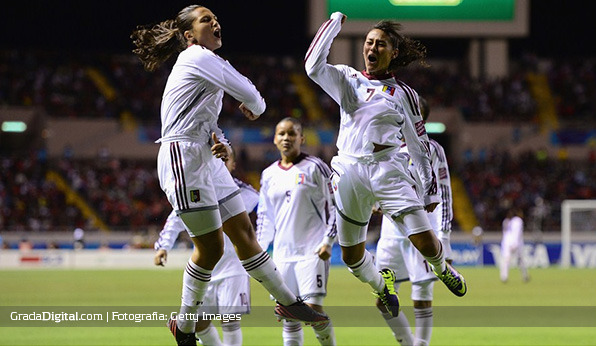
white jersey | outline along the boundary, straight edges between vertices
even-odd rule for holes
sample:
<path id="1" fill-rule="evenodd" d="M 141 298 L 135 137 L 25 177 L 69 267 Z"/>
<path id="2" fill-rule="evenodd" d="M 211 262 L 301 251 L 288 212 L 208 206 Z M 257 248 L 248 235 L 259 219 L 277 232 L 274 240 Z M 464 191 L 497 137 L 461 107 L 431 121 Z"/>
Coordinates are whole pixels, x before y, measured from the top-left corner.
<path id="1" fill-rule="evenodd" d="M 448 163 L 446 157 L 444 150 L 440 144 L 434 140 L 430 138 L 430 149 L 433 171 L 438 180 L 439 190 L 440 202 L 432 213 L 428 213 L 428 217 L 434 231 L 438 236 L 439 232 L 447 233 L 451 233 L 451 223 L 453 218 L 452 199 L 452 194 Z M 381 229 L 381 238 L 385 238 L 400 239 L 405 237 L 389 219 L 385 220 L 386 216 L 384 216 Z M 421 184 L 420 178 L 411 160 L 410 159 L 409 169 L 417 184 Z M 408 154 L 408 150 L 406 145 L 402 144 L 400 152 Z"/>
<path id="2" fill-rule="evenodd" d="M 372 155 L 375 144 L 399 147 L 403 138 L 408 145 L 410 153 L 420 175 L 424 192 L 425 205 L 430 203 L 431 197 L 436 194 L 436 183 L 431 168 L 429 142 L 419 108 L 418 94 L 411 88 L 391 75 L 379 76 L 372 76 L 345 65 L 331 65 L 326 63 L 332 41 L 340 33 L 342 14 L 336 11 L 321 27 L 314 38 L 306 56 L 305 63 L 306 72 L 340 107 L 341 122 L 337 141 L 338 155 L 343 155 L 360 158 Z"/>
<path id="3" fill-rule="evenodd" d="M 522 247 L 524 243 L 523 236 L 523 232 L 524 224 L 522 219 L 518 215 L 513 217 L 504 219 L 502 226 L 503 228 L 503 236 L 501 246 L 503 250 L 508 251 L 518 249 Z"/>
<path id="4" fill-rule="evenodd" d="M 191 45 L 179 54 L 166 83 L 161 106 L 161 118 L 162 128 L 160 141 L 165 142 L 177 140 L 196 141 L 208 143 L 211 137 L 211 132 L 216 132 L 217 137 L 221 140 L 225 140 L 217 124 L 222 105 L 222 99 L 225 92 L 246 105 L 254 114 L 259 115 L 265 111 L 266 106 L 264 100 L 253 84 L 226 61 L 207 48 L 197 45 Z"/>
<path id="5" fill-rule="evenodd" d="M 220 260 L 215 266 L 212 273 L 211 281 L 215 281 L 237 275 L 247 275 L 235 252 L 233 244 L 227 235 L 224 234 L 224 252 Z M 155 250 L 163 249 L 169 251 L 172 249 L 180 232 L 184 231 L 185 227 L 181 218 L 177 215 L 175 211 L 172 211 L 166 221 L 163 230 L 159 233 L 159 238 L 154 245 Z M 239 187 L 241 192 L 241 196 L 246 206 L 247 210 L 254 210 L 258 201 L 259 196 L 257 191 L 251 186 L 235 178 L 235 180 Z"/>
<path id="6" fill-rule="evenodd" d="M 305 259 L 317 257 L 316 251 L 323 241 L 332 246 L 336 234 L 335 221 L 335 211 L 333 205 L 331 187 L 329 179 L 331 172 L 330 168 L 320 159 L 303 153 L 290 168 L 283 168 L 278 160 L 264 170 L 261 177 L 260 198 L 258 207 L 257 236 L 259 243 L 263 249 L 267 249 L 269 245 L 273 240 L 273 258 L 276 263 L 281 262 L 299 261 Z"/>

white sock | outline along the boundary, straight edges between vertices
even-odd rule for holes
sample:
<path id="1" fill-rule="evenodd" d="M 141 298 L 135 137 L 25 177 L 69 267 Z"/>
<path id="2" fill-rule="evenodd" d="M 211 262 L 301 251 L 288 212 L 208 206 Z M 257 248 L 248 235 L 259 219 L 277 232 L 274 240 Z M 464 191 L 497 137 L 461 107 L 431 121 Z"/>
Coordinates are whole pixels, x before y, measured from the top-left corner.
<path id="1" fill-rule="evenodd" d="M 443 248 L 441 243 L 439 242 L 438 241 L 439 246 L 439 250 L 437 254 L 435 256 L 431 257 L 423 256 L 430 265 L 435 269 L 435 272 L 442 273 L 445 271 L 446 267 Z"/>
<path id="2" fill-rule="evenodd" d="M 177 321 L 177 326 L 179 330 L 185 333 L 190 333 L 194 332 L 195 326 L 195 322 L 190 318 L 183 318 L 189 314 L 197 314 L 198 309 L 201 305 L 209 283 L 211 279 L 211 275 L 212 271 L 201 268 L 191 260 L 188 261 L 183 277 L 183 283 L 180 312 Z"/>
<path id="3" fill-rule="evenodd" d="M 283 323 L 283 330 L 282 334 L 283 338 L 283 346 L 302 346 L 304 342 L 303 341 L 303 332 L 302 327 L 300 322 L 292 322 L 284 320 Z"/>
<path id="4" fill-rule="evenodd" d="M 373 257 L 366 249 L 364 255 L 361 260 L 351 265 L 348 265 L 349 271 L 361 281 L 370 285 L 374 290 L 378 292 L 382 292 L 384 288 L 385 283 L 382 277 L 375 266 Z"/>
<path id="5" fill-rule="evenodd" d="M 317 325 L 313 325 L 312 327 L 317 339 L 321 345 L 328 346 L 326 345 L 335 346 L 336 344 L 333 325 L 330 320 L 326 323 Z"/>
<path id="6" fill-rule="evenodd" d="M 208 327 L 201 331 L 195 333 L 196 337 L 202 345 L 209 346 L 223 346 L 220 339 L 217 329 L 211 323 Z"/>
<path id="7" fill-rule="evenodd" d="M 433 311 L 432 307 L 420 309 L 418 308 L 414 308 L 415 321 L 415 332 L 416 336 L 415 345 L 418 346 L 428 346 L 430 343 L 432 333 L 433 321 Z"/>
<path id="8" fill-rule="evenodd" d="M 411 330 L 408 319 L 402 311 L 397 317 L 393 317 L 392 314 L 387 312 L 381 314 L 392 331 L 395 338 L 401 346 L 410 346 L 414 345 L 414 337 Z"/>
<path id="9" fill-rule="evenodd" d="M 222 323 L 223 339 L 223 344 L 226 346 L 241 346 L 243 341 L 243 337 L 241 328 L 239 320 L 232 322 Z"/>
<path id="10" fill-rule="evenodd" d="M 292 293 L 283 281 L 273 261 L 265 251 L 260 253 L 241 262 L 244 268 L 250 276 L 259 282 L 277 301 L 283 305 L 291 305 L 297 301 L 296 295 Z"/>

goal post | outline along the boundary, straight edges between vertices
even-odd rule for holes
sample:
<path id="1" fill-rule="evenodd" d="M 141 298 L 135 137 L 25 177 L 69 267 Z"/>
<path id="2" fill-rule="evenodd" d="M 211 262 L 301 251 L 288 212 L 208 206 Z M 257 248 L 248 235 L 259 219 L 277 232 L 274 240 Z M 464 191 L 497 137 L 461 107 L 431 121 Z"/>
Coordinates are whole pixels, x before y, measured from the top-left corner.
<path id="1" fill-rule="evenodd" d="M 592 218 L 596 218 L 596 200 L 564 200 L 561 205 L 561 251 L 560 264 L 562 268 L 569 268 L 571 265 L 571 236 L 573 229 L 577 222 L 573 222 L 572 217 L 572 213 L 577 212 L 581 212 L 592 211 Z M 587 227 L 596 227 L 596 224 L 590 222 L 585 223 Z"/>

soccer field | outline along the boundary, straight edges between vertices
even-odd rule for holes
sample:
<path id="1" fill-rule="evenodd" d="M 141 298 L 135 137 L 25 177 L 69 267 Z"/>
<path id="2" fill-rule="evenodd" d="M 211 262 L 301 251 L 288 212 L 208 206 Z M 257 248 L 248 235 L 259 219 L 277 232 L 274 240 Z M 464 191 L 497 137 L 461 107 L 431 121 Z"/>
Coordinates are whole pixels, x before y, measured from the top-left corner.
<path id="1" fill-rule="evenodd" d="M 470 268 L 463 267 L 461 272 L 466 276 L 469 286 L 469 293 L 463 298 L 454 297 L 440 282 L 435 285 L 435 324 L 431 345 L 596 345 L 596 298 L 594 294 L 596 276 L 591 269 L 536 269 L 531 271 L 532 281 L 522 284 L 519 273 L 513 270 L 507 284 L 500 283 L 496 267 Z M 65 327 L 62 323 L 49 322 L 40 326 L 27 326 L 27 322 L 14 322 L 9 318 L 12 311 L 43 311 L 52 306 L 53 311 L 78 309 L 76 307 L 94 307 L 98 310 L 121 310 L 156 307 L 168 307 L 175 310 L 179 304 L 182 270 L 156 268 L 152 270 L 0 270 L 0 345 L 175 345 L 174 340 L 169 331 L 161 322 L 147 326 L 132 322 L 129 327 L 74 326 Z M 372 307 L 373 299 L 369 287 L 351 276 L 344 266 L 332 267 L 325 306 L 335 325 L 338 345 L 392 345 L 397 344 L 381 317 Z M 282 345 L 281 326 L 273 315 L 273 303 L 266 292 L 253 281 L 252 302 L 254 312 L 242 319 L 245 345 Z M 406 283 L 399 289 L 403 310 L 413 324 L 410 295 L 410 284 Z M 307 326 L 304 331 L 306 345 L 318 345 L 312 331 Z"/>

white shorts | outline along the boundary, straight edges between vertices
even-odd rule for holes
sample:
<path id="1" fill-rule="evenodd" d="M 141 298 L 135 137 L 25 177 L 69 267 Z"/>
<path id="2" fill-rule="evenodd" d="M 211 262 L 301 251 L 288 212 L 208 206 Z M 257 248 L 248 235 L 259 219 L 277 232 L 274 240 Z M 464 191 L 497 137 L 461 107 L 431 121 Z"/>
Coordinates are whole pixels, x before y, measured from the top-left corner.
<path id="1" fill-rule="evenodd" d="M 371 214 L 373 205 L 378 202 L 384 214 L 398 220 L 415 211 L 423 210 L 423 204 L 418 196 L 414 187 L 416 183 L 408 171 L 408 157 L 396 149 L 387 149 L 366 158 L 354 158 L 343 155 L 335 156 L 330 163 L 334 172 L 331 177 L 334 194 L 338 224 L 338 237 L 340 246 L 352 246 L 364 242 L 366 238 L 367 227 Z M 408 235 L 432 229 L 427 216 L 415 222 L 424 224 L 415 227 L 424 229 L 415 229 L 408 227 Z"/>
<path id="2" fill-rule="evenodd" d="M 251 306 L 250 301 L 250 281 L 248 275 L 234 275 L 236 276 L 227 277 L 220 280 L 210 282 L 207 291 L 203 300 L 203 305 L 199 311 L 214 314 L 249 314 Z"/>
<path id="3" fill-rule="evenodd" d="M 276 265 L 284 281 L 291 291 L 296 295 L 303 298 L 308 298 L 305 302 L 319 305 L 323 305 L 321 300 L 327 295 L 327 285 L 329 274 L 329 261 L 324 261 L 317 257 L 313 257 L 308 259 L 295 262 L 276 262 Z"/>
<path id="4" fill-rule="evenodd" d="M 173 208 L 184 221 L 188 228 L 191 236 L 199 236 L 210 232 L 222 227 L 222 222 L 246 210 L 240 196 L 240 191 L 226 167 L 223 161 L 212 156 L 209 145 L 190 142 L 175 141 L 162 143 L 158 155 L 157 165 L 160 184 Z M 196 221 L 190 226 L 187 218 L 182 215 L 187 213 L 198 213 L 198 217 L 193 217 Z"/>

